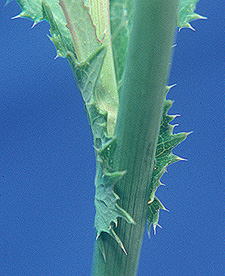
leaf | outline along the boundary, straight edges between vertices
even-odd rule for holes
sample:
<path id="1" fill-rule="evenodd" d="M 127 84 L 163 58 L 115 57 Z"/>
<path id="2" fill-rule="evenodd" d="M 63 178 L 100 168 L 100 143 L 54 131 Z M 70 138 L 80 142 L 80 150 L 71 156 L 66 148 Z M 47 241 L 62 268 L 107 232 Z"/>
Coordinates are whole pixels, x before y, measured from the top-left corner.
<path id="1" fill-rule="evenodd" d="M 107 136 L 104 130 L 104 124 L 99 124 L 103 127 L 103 131 L 98 133 L 103 133 L 103 136 L 98 138 L 100 142 L 96 143 L 96 150 L 97 160 L 96 173 L 95 184 L 96 188 L 95 199 L 96 214 L 95 219 L 95 227 L 97 231 L 97 239 L 101 237 L 102 232 L 108 233 L 112 237 L 113 237 L 122 249 L 126 255 L 127 253 L 122 242 L 114 230 L 114 226 L 117 227 L 117 221 L 119 217 L 125 219 L 128 223 L 135 224 L 133 218 L 122 208 L 117 204 L 119 197 L 113 190 L 116 183 L 125 175 L 126 171 L 113 171 L 113 155 L 115 151 L 116 145 L 116 138 Z M 101 251 L 103 255 L 104 259 L 106 258 L 103 245 L 101 242 Z"/>
<path id="2" fill-rule="evenodd" d="M 83 98 L 87 114 L 94 138 L 97 162 L 95 183 L 96 189 L 95 201 L 96 211 L 95 224 L 98 240 L 102 232 L 110 234 L 117 242 L 126 254 L 126 251 L 121 240 L 114 231 L 119 216 L 130 223 L 136 224 L 130 215 L 118 205 L 119 196 L 114 191 L 114 186 L 124 175 L 126 171 L 115 171 L 113 167 L 113 156 L 116 146 L 116 139 L 113 135 L 117 117 L 118 103 L 118 95 L 122 82 L 127 50 L 132 24 L 133 0 L 110 0 L 110 23 L 109 25 L 109 0 L 60 0 L 60 6 L 56 0 L 17 0 L 23 11 L 16 17 L 25 17 L 34 20 L 34 25 L 43 20 L 47 20 L 51 26 L 51 39 L 56 48 L 58 56 L 66 57 L 71 65 L 78 86 Z M 166 209 L 155 196 L 156 189 L 161 185 L 160 179 L 166 170 L 167 166 L 182 159 L 172 153 L 173 149 L 187 137 L 188 133 L 173 134 L 173 127 L 170 123 L 176 116 L 166 114 L 173 103 L 166 99 L 164 108 L 156 151 L 155 164 L 151 180 L 151 193 L 148 205 L 148 231 L 152 223 L 155 232 L 159 217 L 159 209 Z M 180 0 L 178 15 L 178 24 L 179 28 L 187 27 L 192 28 L 189 22 L 203 17 L 194 12 L 198 0 Z M 110 24 L 111 26 L 112 38 L 110 32 Z M 102 247 L 103 256 L 105 254 Z"/>
<path id="3" fill-rule="evenodd" d="M 50 8 L 47 3 L 43 1 L 42 3 L 42 7 L 43 17 L 44 18 L 49 22 L 51 27 L 50 29 L 51 37 L 49 37 L 55 46 L 57 51 L 57 56 L 66 57 L 68 56 L 68 54 L 75 56 L 75 50 L 72 43 L 71 36 L 69 40 L 63 32 L 64 31 L 60 31 L 60 29 L 54 18 L 53 14 Z"/>
<path id="4" fill-rule="evenodd" d="M 96 209 L 95 223 L 95 227 L 97 231 L 97 239 L 102 232 L 106 232 L 114 238 L 126 254 L 126 252 L 122 242 L 117 235 L 114 230 L 114 226 L 117 226 L 117 220 L 119 216 L 124 219 L 129 223 L 135 224 L 135 223 L 131 216 L 122 208 L 116 203 L 119 197 L 113 190 L 114 186 L 123 176 L 126 172 L 125 171 L 109 173 L 102 168 L 98 164 L 96 178 L 95 182 L 96 184 L 95 205 Z"/>
<path id="5" fill-rule="evenodd" d="M 178 25 L 179 29 L 184 28 L 189 28 L 194 30 L 194 29 L 189 22 L 198 19 L 206 19 L 206 17 L 201 16 L 194 12 L 197 4 L 198 0 L 180 0 L 179 4 L 178 15 Z"/>
<path id="6" fill-rule="evenodd" d="M 106 52 L 97 86 L 95 97 L 96 104 L 103 112 L 107 112 L 107 132 L 111 135 L 113 134 L 117 118 L 118 106 L 119 101 L 117 87 L 111 44 L 111 38 L 109 16 L 109 0 L 85 0 L 83 3 L 83 0 L 60 0 L 60 4 L 64 12 L 70 33 L 71 33 L 78 61 L 78 62 L 83 63 L 87 61 L 91 55 L 95 53 L 100 46 L 104 46 L 106 48 Z M 99 20 L 98 16 L 102 16 Z"/>
<path id="7" fill-rule="evenodd" d="M 130 215 L 117 204 L 118 196 L 113 190 L 114 184 L 122 178 L 126 171 L 119 172 L 113 170 L 112 158 L 115 148 L 115 138 L 108 133 L 109 118 L 108 113 L 111 111 L 106 109 L 104 101 L 115 107 L 105 93 L 102 83 L 102 70 L 106 57 L 106 46 L 98 41 L 91 21 L 87 9 L 89 9 L 90 1 L 85 2 L 85 8 L 82 4 L 82 1 L 61 0 L 61 4 L 66 15 L 67 21 L 66 20 L 60 6 L 54 1 L 47 1 L 43 2 L 36 0 L 30 1 L 18 0 L 22 8 L 22 11 L 19 17 L 26 17 L 32 19 L 36 23 L 42 20 L 47 20 L 51 26 L 50 32 L 52 36 L 50 38 L 56 47 L 58 55 L 67 58 L 71 66 L 79 89 L 82 95 L 90 125 L 93 133 L 97 164 L 95 184 L 96 188 L 95 202 L 96 210 L 95 225 L 97 232 L 97 238 L 103 232 L 110 234 L 117 242 L 126 253 L 122 243 L 113 228 L 117 223 L 118 217 L 122 217 L 130 223 L 134 223 Z M 78 40 L 73 44 L 70 33 L 74 33 L 78 34 Z M 81 55 L 77 44 L 81 45 L 83 51 Z M 66 26 L 67 23 L 70 31 Z M 92 15 L 94 11 L 90 11 Z M 117 112 L 116 108 L 113 112 Z M 88 45 L 88 38 L 90 42 Z"/>
<path id="8" fill-rule="evenodd" d="M 178 144 L 185 140 L 189 133 L 181 132 L 177 134 L 173 134 L 173 130 L 175 126 L 170 124 L 171 121 L 177 117 L 173 115 L 168 115 L 168 111 L 172 105 L 172 100 L 165 100 L 163 112 L 158 140 L 157 145 L 155 158 L 155 162 L 152 175 L 151 183 L 150 198 L 148 204 L 148 232 L 150 229 L 151 224 L 153 224 L 154 230 L 158 224 L 159 213 L 159 209 L 165 209 L 160 201 L 155 197 L 155 193 L 157 189 L 161 184 L 160 180 L 169 165 L 173 163 L 184 159 L 181 158 L 173 154 L 172 151 Z M 168 92 L 170 88 L 168 86 Z"/>
<path id="9" fill-rule="evenodd" d="M 40 0 L 17 0 L 23 10 L 19 15 L 13 18 L 22 17 L 31 18 L 34 22 L 34 25 L 43 20 L 46 20 L 50 23 L 51 27 L 50 31 L 51 35 L 50 39 L 55 45 L 57 52 L 57 56 L 66 57 L 72 65 L 75 62 L 71 59 L 76 59 L 81 63 L 85 63 L 103 44 L 96 38 L 96 29 L 90 16 L 93 15 L 96 22 L 96 15 L 94 12 L 94 8 L 99 7 L 99 1 L 95 0 L 86 0 L 84 4 L 82 0 L 61 0 L 60 2 L 62 9 L 56 0 L 48 0 L 44 1 Z M 118 96 L 117 87 L 111 47 L 111 40 L 109 24 L 108 12 L 106 12 L 108 0 L 101 0 L 101 7 L 105 7 L 105 19 L 100 21 L 100 23 L 105 22 L 108 17 L 108 24 L 106 29 L 109 30 L 104 39 L 104 45 L 107 49 L 100 78 L 98 78 L 97 88 L 95 90 L 95 96 L 96 106 L 107 114 L 107 131 L 109 134 L 113 134 L 117 118 L 118 106 Z"/>
<path id="10" fill-rule="evenodd" d="M 149 204 L 148 213 L 148 219 L 147 217 L 148 223 L 148 234 L 150 237 L 150 227 L 152 223 L 153 225 L 154 234 L 156 234 L 156 228 L 157 226 L 162 227 L 158 224 L 159 218 L 159 210 L 161 209 L 166 210 L 166 209 L 162 204 L 156 196 L 151 204 Z"/>
<path id="11" fill-rule="evenodd" d="M 97 158 L 96 174 L 95 183 L 96 188 L 95 199 L 96 214 L 95 219 L 95 227 L 97 231 L 97 239 L 101 238 L 101 233 L 103 232 L 107 233 L 114 238 L 124 252 L 126 255 L 127 253 L 122 242 L 114 230 L 114 227 L 117 227 L 117 221 L 119 217 L 125 219 L 128 223 L 135 224 L 135 222 L 131 216 L 122 208 L 117 204 L 119 197 L 113 190 L 116 183 L 125 175 L 126 171 L 114 171 L 113 166 L 113 157 L 116 147 L 116 138 L 107 136 L 104 130 L 104 124 L 101 124 L 103 131 L 98 133 L 103 133 L 102 137 L 98 139 L 102 142 L 95 146 Z M 106 258 L 103 247 L 103 243 L 101 241 L 101 249 L 104 259 Z"/>
<path id="12" fill-rule="evenodd" d="M 83 5 L 83 0 L 60 0 L 60 5 L 64 13 L 66 19 L 67 25 L 72 37 L 78 61 L 79 62 L 85 62 L 101 45 L 96 38 L 95 29 L 89 16 L 88 11 Z"/>
<path id="13" fill-rule="evenodd" d="M 69 31 L 66 25 L 66 21 L 62 10 L 57 1 L 53 0 L 48 0 L 44 1 L 40 0 L 17 0 L 22 9 L 21 13 L 13 18 L 25 17 L 23 18 L 28 18 L 34 21 L 34 25 L 43 20 L 52 21 L 49 23 L 53 23 L 51 30 L 51 35 L 56 38 L 59 34 L 62 38 L 63 36 L 64 43 L 66 47 L 66 51 L 70 51 L 74 53 L 74 49 L 72 39 Z M 65 51 L 62 52 L 60 51 L 61 45 L 59 45 L 57 39 L 53 40 L 53 42 L 57 50 L 58 56 L 65 56 Z M 43 10 L 45 6 L 46 10 Z"/>
<path id="14" fill-rule="evenodd" d="M 96 152 L 96 168 L 95 187 L 96 185 L 95 200 L 96 213 L 95 220 L 95 227 L 97 231 L 97 237 L 98 239 L 103 231 L 109 234 L 116 240 L 126 254 L 126 252 L 122 242 L 116 234 L 113 227 L 117 225 L 117 220 L 119 216 L 130 223 L 134 223 L 134 221 L 128 213 L 117 204 L 119 197 L 113 190 L 115 183 L 119 181 L 126 172 L 124 171 L 114 171 L 113 166 L 113 155 L 115 151 L 116 143 L 116 138 L 107 134 L 107 119 L 108 121 L 107 113 L 98 108 L 95 98 L 96 89 L 98 89 L 98 82 L 102 66 L 105 56 L 105 47 L 101 47 L 85 62 L 79 63 L 71 57 L 70 62 L 77 80 L 78 87 L 83 97 L 84 102 L 94 138 L 94 144 Z M 102 253 L 105 259 L 105 257 L 103 248 L 101 244 Z"/>

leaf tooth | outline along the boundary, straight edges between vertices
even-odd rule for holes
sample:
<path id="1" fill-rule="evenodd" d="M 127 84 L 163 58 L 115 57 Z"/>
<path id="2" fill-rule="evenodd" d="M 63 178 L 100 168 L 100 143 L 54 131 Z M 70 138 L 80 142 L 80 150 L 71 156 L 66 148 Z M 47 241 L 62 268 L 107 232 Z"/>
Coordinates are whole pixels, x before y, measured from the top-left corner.
<path id="1" fill-rule="evenodd" d="M 167 167 L 172 164 L 180 161 L 185 161 L 187 160 L 183 158 L 176 155 L 172 153 L 170 155 L 170 161 L 169 161 L 167 166 L 165 167 Z"/>
<path id="2" fill-rule="evenodd" d="M 101 252 L 105 263 L 106 263 L 106 255 L 105 251 L 104 242 L 101 236 L 100 237 L 100 233 L 96 238 L 98 246 L 99 246 Z"/>
<path id="3" fill-rule="evenodd" d="M 17 15 L 11 18 L 12 19 L 22 18 L 23 17 L 22 13 L 24 12 L 22 12 Z"/>
<path id="4" fill-rule="evenodd" d="M 159 204 L 160 209 L 162 209 L 167 211 L 169 210 L 165 208 L 165 207 L 159 199 L 157 197 L 157 200 Z"/>
<path id="5" fill-rule="evenodd" d="M 111 225 L 109 229 L 109 234 L 114 238 L 121 248 L 125 254 L 126 255 L 128 255 L 126 250 L 122 242 L 118 236 L 113 229 L 113 228 Z"/>
<path id="6" fill-rule="evenodd" d="M 148 210 L 148 234 L 150 237 L 150 230 L 151 224 L 153 224 L 154 236 L 156 233 L 156 227 L 159 226 L 161 228 L 159 224 L 158 225 L 159 217 L 159 213 L 160 209 L 167 211 L 169 211 L 169 210 L 165 208 L 165 207 L 160 201 L 157 197 L 154 197 L 154 199 L 155 200 L 147 202 L 149 203 Z"/>
<path id="7" fill-rule="evenodd" d="M 19 14 L 11 18 L 12 19 L 22 18 L 26 17 L 24 18 L 29 18 L 33 20 L 34 18 L 33 16 L 32 18 L 26 10 L 22 10 Z"/>
<path id="8" fill-rule="evenodd" d="M 194 14 L 189 15 L 188 21 L 191 21 L 199 19 L 204 19 L 204 20 L 208 18 L 203 16 L 202 16 L 196 13 L 192 13 Z M 188 28 L 194 31 L 195 31 L 195 30 L 192 25 L 188 22 L 185 22 L 183 25 L 179 26 L 179 31 L 181 31 L 181 29 L 186 28 Z"/>
<path id="9" fill-rule="evenodd" d="M 165 100 L 164 104 L 164 108 L 166 112 L 170 109 L 174 102 L 173 100 Z"/>
<path id="10" fill-rule="evenodd" d="M 103 147 L 98 150 L 99 154 L 104 154 L 104 152 L 107 152 L 105 151 L 110 150 L 110 148 L 114 146 L 116 139 L 115 137 L 112 138 L 108 140 L 108 141 L 104 143 Z"/>
<path id="11" fill-rule="evenodd" d="M 159 180 L 160 186 L 166 186 L 166 184 L 165 184 L 160 181 Z"/>
<path id="12" fill-rule="evenodd" d="M 166 86 L 166 94 L 174 87 L 178 84 L 173 84 L 171 85 Z M 177 45 L 175 44 L 173 47 L 174 47 Z"/>
<path id="13" fill-rule="evenodd" d="M 36 24 L 42 20 L 43 20 L 43 19 L 42 15 L 37 15 L 29 10 L 30 9 L 27 9 L 23 7 L 21 13 L 16 16 L 15 16 L 11 19 L 20 18 L 28 18 L 36 22 Z"/>
<path id="14" fill-rule="evenodd" d="M 40 21 L 34 21 L 32 26 L 31 27 L 32 30 Z"/>
<path id="15" fill-rule="evenodd" d="M 196 13 L 196 17 L 197 15 L 196 19 L 201 19 L 206 20 L 207 18 L 208 17 L 202 16 Z"/>
<path id="16" fill-rule="evenodd" d="M 207 19 L 207 17 L 202 16 L 196 13 L 192 13 L 194 14 L 189 15 L 188 20 L 191 21 L 199 19 Z"/>
<path id="17" fill-rule="evenodd" d="M 166 115 L 173 118 L 171 119 L 174 120 L 176 118 L 182 116 L 179 114 L 175 114 L 173 115 Z"/>
<path id="18" fill-rule="evenodd" d="M 192 131 L 188 132 L 186 132 L 186 137 L 194 132 Z"/>
<path id="19" fill-rule="evenodd" d="M 97 231 L 96 240 L 98 240 L 100 238 L 101 232 L 100 230 L 98 233 Z"/>
<path id="20" fill-rule="evenodd" d="M 186 24 L 187 28 L 188 28 L 194 31 L 196 31 L 190 23 L 188 23 Z"/>
<path id="21" fill-rule="evenodd" d="M 174 128 L 179 126 L 179 123 L 177 123 L 172 125 L 171 126 L 174 131 Z"/>
<path id="22" fill-rule="evenodd" d="M 153 227 L 154 235 L 156 235 L 156 227 L 159 226 L 157 227 L 162 228 L 162 226 L 157 223 L 158 224 L 154 223 L 156 224 L 153 223 Z"/>
<path id="23" fill-rule="evenodd" d="M 183 157 L 175 156 L 177 157 L 177 161 L 189 161 L 185 158 L 181 158 Z"/>
<path id="24" fill-rule="evenodd" d="M 129 223 L 135 225 L 136 223 L 132 217 L 122 208 L 117 204 L 115 206 L 117 210 L 119 216 L 124 219 Z"/>

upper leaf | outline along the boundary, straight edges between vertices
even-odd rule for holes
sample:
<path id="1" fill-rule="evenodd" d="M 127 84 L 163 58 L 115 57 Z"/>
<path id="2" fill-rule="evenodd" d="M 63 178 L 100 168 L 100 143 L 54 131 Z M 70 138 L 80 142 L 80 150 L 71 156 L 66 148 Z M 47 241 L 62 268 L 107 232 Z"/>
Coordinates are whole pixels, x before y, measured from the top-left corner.
<path id="1" fill-rule="evenodd" d="M 54 0 L 48 0 L 44 1 L 40 0 L 31 0 L 33 1 L 25 0 L 17 0 L 22 9 L 21 13 L 17 16 L 15 18 L 19 17 L 23 17 L 28 18 L 34 21 L 34 25 L 43 20 L 45 20 L 49 21 L 49 18 L 43 8 L 44 6 L 49 11 L 51 11 L 51 15 L 50 15 L 52 20 L 54 19 L 57 24 L 57 35 L 59 35 L 60 34 L 63 38 L 67 51 L 69 51 L 74 52 L 74 48 L 71 36 L 69 31 L 67 27 L 66 26 L 66 21 L 62 10 L 58 3 L 58 1 Z M 62 46 L 59 46 L 59 44 L 53 42 L 57 50 L 57 54 L 60 56 L 65 56 L 65 52 L 62 52 L 58 49 Z M 51 33 L 53 37 L 55 35 L 54 34 L 56 23 L 52 28 L 52 32 Z"/>

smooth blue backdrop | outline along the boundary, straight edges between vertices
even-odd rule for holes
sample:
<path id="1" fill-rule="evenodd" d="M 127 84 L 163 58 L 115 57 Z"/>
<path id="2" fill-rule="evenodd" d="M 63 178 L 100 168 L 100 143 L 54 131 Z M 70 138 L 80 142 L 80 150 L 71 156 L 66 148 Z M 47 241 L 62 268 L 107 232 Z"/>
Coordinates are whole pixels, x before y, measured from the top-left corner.
<path id="1" fill-rule="evenodd" d="M 90 275 L 95 231 L 93 227 L 94 221 L 94 184 L 95 162 L 92 138 L 80 96 L 67 61 L 61 58 L 54 60 L 56 53 L 54 47 L 47 37 L 49 23 L 43 22 L 31 29 L 32 22 L 25 19 L 9 19 L 21 10 L 15 2 L 4 7 L 1 0 L 0 16 L 0 187 L 0 276 L 57 276 Z M 195 131 L 174 152 L 180 156 L 188 159 L 188 162 L 181 162 L 169 167 L 168 172 L 162 179 L 166 186 L 159 188 L 157 195 L 171 212 L 161 212 L 160 223 L 163 227 L 149 240 L 145 232 L 138 276 L 212 275 L 217 276 L 225 275 L 224 258 L 224 159 L 224 35 L 221 30 L 224 28 L 223 1 L 201 0 L 197 12 L 209 18 L 193 22 L 196 32 L 185 29 L 178 33 L 169 84 L 178 83 L 171 91 L 168 97 L 176 101 L 170 114 L 183 114 L 173 123 L 180 123 L 175 131 Z"/>

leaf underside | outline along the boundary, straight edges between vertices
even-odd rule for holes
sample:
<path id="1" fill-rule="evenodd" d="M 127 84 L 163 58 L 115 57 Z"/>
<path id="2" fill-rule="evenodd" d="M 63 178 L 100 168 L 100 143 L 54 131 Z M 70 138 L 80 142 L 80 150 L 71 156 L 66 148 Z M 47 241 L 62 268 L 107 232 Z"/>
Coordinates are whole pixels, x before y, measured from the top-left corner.
<path id="1" fill-rule="evenodd" d="M 118 216 L 135 225 L 135 222 L 127 212 L 118 205 L 119 196 L 113 190 L 115 183 L 119 181 L 126 172 L 124 171 L 115 171 L 113 168 L 113 156 L 116 145 L 116 137 L 107 134 L 107 112 L 100 109 L 97 103 L 98 92 L 101 88 L 100 74 L 103 64 L 106 52 L 105 47 L 100 46 L 82 63 L 78 62 L 72 38 L 69 30 L 66 25 L 66 20 L 62 10 L 57 1 L 53 0 L 17 0 L 23 11 L 17 17 L 23 17 L 30 18 L 35 24 L 43 20 L 47 20 L 51 26 L 50 31 L 51 35 L 50 39 L 55 45 L 57 52 L 57 56 L 66 57 L 71 65 L 78 87 L 82 95 L 86 111 L 93 135 L 97 162 L 95 184 L 96 188 L 95 203 L 96 208 L 95 227 L 97 231 L 97 238 L 99 238 L 102 232 L 106 232 L 112 236 L 126 253 L 125 249 L 121 241 L 114 231 L 117 224 Z M 152 176 L 151 185 L 151 195 L 148 204 L 148 232 L 152 223 L 155 232 L 159 217 L 159 209 L 166 209 L 159 200 L 154 196 L 157 189 L 161 184 L 160 179 L 166 170 L 167 166 L 182 159 L 172 153 L 172 149 L 184 140 L 188 134 L 184 133 L 173 134 L 173 126 L 169 124 L 176 116 L 167 115 L 168 110 L 172 105 L 172 101 L 165 100 L 163 113 L 157 146 L 155 160 L 155 164 Z M 118 91 L 119 94 L 122 81 L 130 32 L 132 25 L 132 12 L 133 0 L 111 0 L 110 4 L 112 44 Z M 191 28 L 190 21 L 195 19 L 204 18 L 194 13 L 196 4 L 198 0 L 180 0 L 177 19 L 179 28 L 187 27 Z"/>

